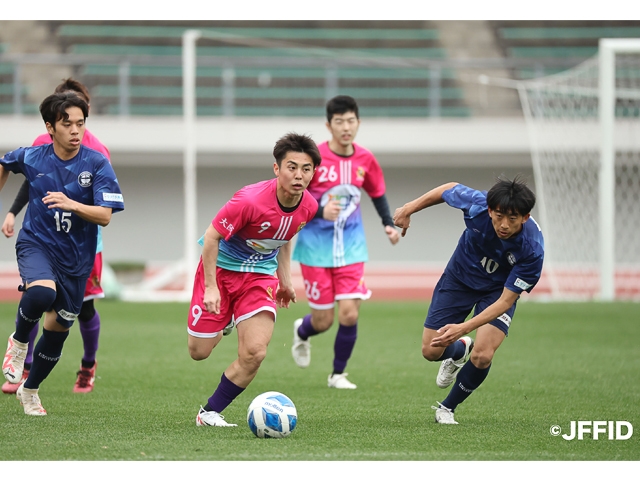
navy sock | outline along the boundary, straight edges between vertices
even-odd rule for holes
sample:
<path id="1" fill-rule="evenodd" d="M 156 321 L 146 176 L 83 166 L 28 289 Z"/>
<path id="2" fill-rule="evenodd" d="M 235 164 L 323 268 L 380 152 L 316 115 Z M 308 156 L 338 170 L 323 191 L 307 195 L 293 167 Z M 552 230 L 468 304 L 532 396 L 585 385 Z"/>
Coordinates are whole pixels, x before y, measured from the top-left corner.
<path id="1" fill-rule="evenodd" d="M 357 322 L 354 326 L 348 326 L 340 325 L 336 337 L 334 345 L 333 374 L 340 374 L 344 372 L 348 361 L 351 355 L 357 339 Z"/>
<path id="2" fill-rule="evenodd" d="M 459 360 L 464 354 L 465 348 L 466 348 L 465 344 L 461 340 L 457 340 L 457 341 L 450 345 L 446 347 L 442 355 L 438 360 L 444 360 L 450 358 L 454 360 Z"/>
<path id="3" fill-rule="evenodd" d="M 50 331 L 43 328 L 43 332 L 35 348 L 34 353 L 33 363 L 30 370 L 29 376 L 24 384 L 24 388 L 37 389 L 50 373 L 58 362 L 62 354 L 63 345 L 70 331 L 62 332 Z"/>
<path id="4" fill-rule="evenodd" d="M 486 378 L 489 372 L 491 365 L 484 369 L 477 368 L 471 361 L 467 361 L 458 374 L 454 385 L 445 400 L 441 403 L 454 412 L 456 407 L 470 396 L 473 391 L 479 387 Z"/>
<path id="5" fill-rule="evenodd" d="M 299 337 L 303 340 L 307 340 L 311 336 L 317 335 L 319 333 L 313 327 L 311 323 L 311 319 L 312 315 L 308 313 L 303 319 L 302 325 L 298 328 L 298 333 Z"/>
<path id="6" fill-rule="evenodd" d="M 207 405 L 203 408 L 208 411 L 213 411 L 220 413 L 238 396 L 246 389 L 236 385 L 228 379 L 224 373 L 223 373 L 219 384 L 212 396 L 208 400 Z"/>
<path id="7" fill-rule="evenodd" d="M 28 288 L 23 294 L 19 303 L 17 319 L 16 320 L 16 330 L 13 336 L 14 339 L 23 343 L 28 343 L 31 331 L 35 328 L 43 314 L 50 309 L 54 302 L 56 297 L 56 291 L 51 288 L 38 285 Z"/>

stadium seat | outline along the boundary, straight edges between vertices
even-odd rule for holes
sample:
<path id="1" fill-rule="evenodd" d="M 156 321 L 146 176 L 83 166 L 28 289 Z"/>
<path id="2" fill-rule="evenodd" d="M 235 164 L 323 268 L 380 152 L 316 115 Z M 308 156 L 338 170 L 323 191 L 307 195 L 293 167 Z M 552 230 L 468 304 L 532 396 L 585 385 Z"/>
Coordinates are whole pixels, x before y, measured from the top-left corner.
<path id="1" fill-rule="evenodd" d="M 129 115 L 178 115 L 182 113 L 182 68 L 180 63 L 183 33 L 189 28 L 197 28 L 203 33 L 196 49 L 198 57 L 219 59 L 222 66 L 199 66 L 196 72 L 197 81 L 198 115 L 221 115 L 229 110 L 222 107 L 226 86 L 223 77 L 232 73 L 233 115 L 323 115 L 327 95 L 327 76 L 332 75 L 341 93 L 350 94 L 360 99 L 362 111 L 371 116 L 426 116 L 436 112 L 441 116 L 467 116 L 471 112 L 465 103 L 464 94 L 452 69 L 441 69 L 435 85 L 432 72 L 425 68 L 411 65 L 413 59 L 445 60 L 447 51 L 439 44 L 439 29 L 425 27 L 425 22 L 404 22 L 401 27 L 387 23 L 383 26 L 363 23 L 363 28 L 326 27 L 315 24 L 309 28 L 301 24 L 295 28 L 287 27 L 281 22 L 274 26 L 250 26 L 248 22 L 223 23 L 213 28 L 210 23 L 148 22 L 142 25 L 125 22 L 59 22 L 55 31 L 66 52 L 106 59 L 85 65 L 77 71 L 92 91 L 92 108 L 102 113 L 119 114 L 121 108 L 119 99 L 122 83 L 122 62 L 127 61 Z M 330 74 L 325 67 L 328 61 L 337 57 L 370 60 L 384 59 L 378 64 L 336 68 Z M 315 60 L 316 65 L 283 63 L 281 59 Z M 397 65 L 384 67 L 385 59 L 392 59 Z M 273 64 L 263 62 L 265 58 L 274 58 Z M 435 100 L 438 104 L 437 112 L 431 110 Z"/>

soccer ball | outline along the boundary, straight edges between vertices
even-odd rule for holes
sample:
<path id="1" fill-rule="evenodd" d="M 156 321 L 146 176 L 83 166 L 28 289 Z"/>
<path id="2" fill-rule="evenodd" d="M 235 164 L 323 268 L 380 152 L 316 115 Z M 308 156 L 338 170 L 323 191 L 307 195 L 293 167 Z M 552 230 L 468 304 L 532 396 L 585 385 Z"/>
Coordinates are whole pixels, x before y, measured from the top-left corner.
<path id="1" fill-rule="evenodd" d="M 260 438 L 283 438 L 289 436 L 296 426 L 297 422 L 297 410 L 290 398 L 280 392 L 270 391 L 259 395 L 252 401 L 248 408 L 247 417 L 248 426 L 255 435 Z"/>

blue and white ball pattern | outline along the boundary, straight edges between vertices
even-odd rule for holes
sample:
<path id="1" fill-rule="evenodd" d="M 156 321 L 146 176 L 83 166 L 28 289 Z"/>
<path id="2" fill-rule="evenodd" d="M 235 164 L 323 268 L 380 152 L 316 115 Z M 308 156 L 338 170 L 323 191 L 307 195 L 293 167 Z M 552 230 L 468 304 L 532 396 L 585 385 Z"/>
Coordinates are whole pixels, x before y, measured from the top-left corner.
<path id="1" fill-rule="evenodd" d="M 248 408 L 247 417 L 247 421 L 250 429 L 258 438 L 283 438 L 289 436 L 296 426 L 297 422 L 297 410 L 290 398 L 280 392 L 270 391 L 259 395 L 252 401 Z"/>

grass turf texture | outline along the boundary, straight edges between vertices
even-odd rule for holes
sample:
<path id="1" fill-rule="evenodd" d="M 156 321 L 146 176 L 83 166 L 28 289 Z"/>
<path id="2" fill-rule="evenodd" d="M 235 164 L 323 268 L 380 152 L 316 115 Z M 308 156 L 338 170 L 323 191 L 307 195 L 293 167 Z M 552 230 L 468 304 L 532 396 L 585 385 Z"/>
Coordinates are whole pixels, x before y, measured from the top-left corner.
<path id="1" fill-rule="evenodd" d="M 328 332 L 313 338 L 311 367 L 300 370 L 290 356 L 293 320 L 307 312 L 304 302 L 281 311 L 266 359 L 251 386 L 223 412 L 228 422 L 240 424 L 237 428 L 208 428 L 195 426 L 197 410 L 214 391 L 222 372 L 235 357 L 237 333 L 225 338 L 207 360 L 198 363 L 189 358 L 186 345 L 186 304 L 138 304 L 102 300 L 96 303 L 102 322 L 96 386 L 91 394 L 73 394 L 72 389 L 82 353 L 80 330 L 74 324 L 58 366 L 41 386 L 40 395 L 48 417 L 27 417 L 13 394 L 0 396 L 0 449 L 5 460 L 26 460 L 317 461 L 448 461 L 452 460 L 537 461 L 640 460 L 640 415 L 637 407 L 640 394 L 639 304 L 629 303 L 552 304 L 521 302 L 509 336 L 499 349 L 486 382 L 455 413 L 460 425 L 436 425 L 431 407 L 448 393 L 434 385 L 439 363 L 429 363 L 420 356 L 422 325 L 428 304 L 416 302 L 385 303 L 370 301 L 363 303 L 357 345 L 347 369 L 358 390 L 330 390 L 325 383 L 331 369 L 336 325 Z M 296 403 L 299 424 L 290 437 L 283 439 L 257 439 L 246 425 L 246 408 L 255 396 L 270 389 L 283 392 Z M 637 430 L 629 441 L 608 440 L 604 433 L 597 442 L 587 435 L 584 440 L 567 441 L 550 433 L 550 426 L 559 425 L 567 433 L 571 421 L 624 420 L 632 423 Z M 0 303 L 0 338 L 5 339 L 13 331 L 16 304 Z"/>

